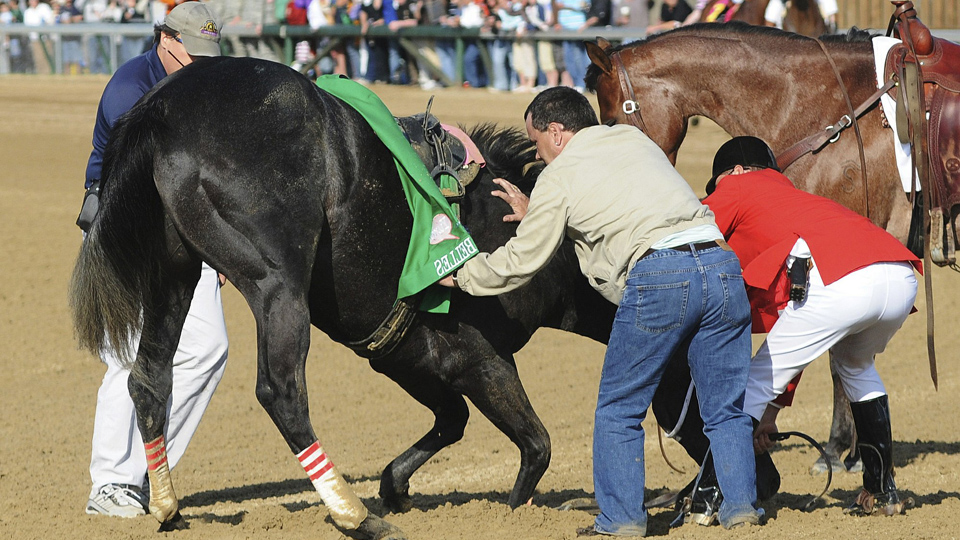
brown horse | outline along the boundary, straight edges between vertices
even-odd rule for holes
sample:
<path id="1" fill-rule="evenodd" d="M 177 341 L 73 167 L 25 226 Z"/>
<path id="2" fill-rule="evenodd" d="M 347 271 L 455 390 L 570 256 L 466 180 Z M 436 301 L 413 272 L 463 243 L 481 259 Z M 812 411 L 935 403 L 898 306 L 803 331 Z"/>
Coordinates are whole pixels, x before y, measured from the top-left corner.
<path id="1" fill-rule="evenodd" d="M 765 13 L 770 0 L 745 0 L 738 6 L 727 0 L 711 0 L 701 12 L 700 22 L 724 22 L 737 21 L 758 26 L 766 26 Z M 784 30 L 811 37 L 821 36 L 827 32 L 827 26 L 821 14 L 816 0 L 787 0 L 783 23 Z M 734 10 L 732 14 L 728 14 L 730 10 Z"/>
<path id="2" fill-rule="evenodd" d="M 826 52 L 812 39 L 770 28 L 731 23 L 693 25 L 617 48 L 587 43 L 591 63 L 586 82 L 588 88 L 597 91 L 602 121 L 640 124 L 674 163 L 691 117 L 701 115 L 711 119 L 733 136 L 752 135 L 766 140 L 778 155 L 796 142 L 837 122 L 850 111 Z M 912 208 L 904 192 L 893 156 L 894 134 L 884 127 L 881 108 L 874 104 L 858 118 L 866 175 L 862 176 L 858 138 L 851 128 L 815 154 L 803 156 L 783 172 L 800 188 L 832 199 L 865 215 L 905 243 L 910 232 Z M 867 32 L 853 31 L 847 36 L 824 37 L 824 43 L 854 106 L 866 101 L 877 89 L 872 47 Z M 827 450 L 833 460 L 852 444 L 853 428 L 846 399 L 834 371 L 835 413 Z"/>

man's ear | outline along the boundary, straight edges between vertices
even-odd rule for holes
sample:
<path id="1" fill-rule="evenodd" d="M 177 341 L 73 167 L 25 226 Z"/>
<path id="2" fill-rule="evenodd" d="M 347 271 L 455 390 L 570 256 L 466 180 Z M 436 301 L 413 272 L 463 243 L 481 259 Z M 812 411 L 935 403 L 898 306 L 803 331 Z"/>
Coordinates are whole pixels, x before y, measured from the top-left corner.
<path id="1" fill-rule="evenodd" d="M 555 146 L 560 146 L 562 141 L 564 126 L 557 122 L 551 122 L 548 126 L 548 131 L 550 135 L 551 139 Z"/>

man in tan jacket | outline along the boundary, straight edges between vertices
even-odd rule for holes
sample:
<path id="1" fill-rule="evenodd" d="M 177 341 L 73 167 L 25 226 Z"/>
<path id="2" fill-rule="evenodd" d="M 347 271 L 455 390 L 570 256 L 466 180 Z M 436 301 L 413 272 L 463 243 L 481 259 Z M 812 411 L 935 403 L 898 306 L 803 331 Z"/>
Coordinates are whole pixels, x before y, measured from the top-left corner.
<path id="1" fill-rule="evenodd" d="M 737 258 L 727 247 L 708 207 L 704 206 L 662 152 L 644 133 L 630 126 L 601 126 L 588 100 L 573 89 L 558 86 L 538 94 L 525 113 L 526 131 L 536 144 L 539 157 L 547 164 L 530 196 L 528 209 L 513 203 L 512 185 L 501 183 L 516 213 L 507 219 L 521 221 L 515 237 L 493 253 L 481 253 L 439 283 L 476 295 L 495 295 L 519 288 L 550 261 L 566 235 L 574 242 L 581 269 L 593 287 L 619 307 L 604 361 L 594 427 L 594 488 L 601 511 L 592 528 L 578 530 L 579 535 L 645 536 L 647 515 L 644 506 L 643 420 L 667 363 L 688 345 L 688 361 L 700 398 L 700 406 L 724 498 L 718 518 L 724 527 L 758 523 L 762 512 L 757 510 L 751 420 L 742 410 L 751 352 L 749 307 Z"/>

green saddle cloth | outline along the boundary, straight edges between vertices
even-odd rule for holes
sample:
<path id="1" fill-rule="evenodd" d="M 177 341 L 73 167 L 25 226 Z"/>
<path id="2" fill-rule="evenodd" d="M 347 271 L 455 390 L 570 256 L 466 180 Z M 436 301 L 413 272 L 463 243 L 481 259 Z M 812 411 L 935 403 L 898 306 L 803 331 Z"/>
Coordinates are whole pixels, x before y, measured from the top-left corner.
<path id="1" fill-rule="evenodd" d="M 320 76 L 316 82 L 318 87 L 347 103 L 361 114 L 388 149 L 392 152 L 413 219 L 413 229 L 404 265 L 398 285 L 397 300 L 415 295 L 426 290 L 420 305 L 420 310 L 446 314 L 449 310 L 450 288 L 432 285 L 478 253 L 476 245 L 457 217 L 455 211 L 443 196 L 424 165 L 403 134 L 396 122 L 393 115 L 375 93 L 360 84 L 336 75 Z"/>

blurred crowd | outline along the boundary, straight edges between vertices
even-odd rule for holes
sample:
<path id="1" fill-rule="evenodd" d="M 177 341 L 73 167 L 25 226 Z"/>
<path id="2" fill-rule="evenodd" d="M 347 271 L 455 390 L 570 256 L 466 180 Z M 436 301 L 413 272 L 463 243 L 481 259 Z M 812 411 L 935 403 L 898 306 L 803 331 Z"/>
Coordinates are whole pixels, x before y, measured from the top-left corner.
<path id="1" fill-rule="evenodd" d="M 283 60 L 283 44 L 275 38 L 258 34 L 264 24 L 308 25 L 314 29 L 329 25 L 355 25 L 365 30 L 380 25 L 395 30 L 410 26 L 429 25 L 479 30 L 494 39 L 467 40 L 464 47 L 463 86 L 522 92 L 560 84 L 579 88 L 589 62 L 580 39 L 567 42 L 535 39 L 538 32 L 551 29 L 581 32 L 589 39 L 589 27 L 624 26 L 637 28 L 637 38 L 644 37 L 651 2 L 647 0 L 209 0 L 227 25 L 253 29 L 253 38 L 225 32 L 224 53 L 236 56 L 251 56 L 279 61 Z M 295 67 L 312 66 L 315 73 L 339 73 L 360 81 L 417 84 L 430 89 L 458 79 L 455 39 L 411 39 L 419 55 L 414 55 L 401 46 L 398 38 L 365 37 L 344 40 L 318 61 L 314 55 L 328 46 L 328 38 L 308 39 L 295 45 Z M 32 26 L 89 23 L 151 23 L 162 20 L 164 14 L 181 0 L 0 0 L 0 24 L 21 23 Z M 152 39 L 139 36 L 117 38 L 115 45 L 105 36 L 63 36 L 61 47 L 64 73 L 110 73 L 110 46 L 118 47 L 118 65 L 149 47 Z M 2 44 L 10 60 L 9 71 L 25 73 L 50 73 L 56 45 L 50 36 L 39 32 L 24 36 L 11 36 Z"/>
<path id="2" fill-rule="evenodd" d="M 465 86 L 501 91 L 528 92 L 560 84 L 581 89 L 589 61 L 581 40 L 594 38 L 591 27 L 624 27 L 634 39 L 687 24 L 698 15 L 706 0 L 206 0 L 219 14 L 227 27 L 243 27 L 247 32 L 224 32 L 224 54 L 281 61 L 286 57 L 280 39 L 260 34 L 263 25 L 308 25 L 314 29 L 330 25 L 359 26 L 363 36 L 333 44 L 325 36 L 296 43 L 293 67 L 309 69 L 312 74 L 331 73 L 343 74 L 361 82 L 417 84 L 427 90 L 461 80 Z M 19 23 L 32 26 L 86 23 L 155 23 L 182 0 L 0 0 L 0 24 Z M 117 66 L 151 46 L 150 37 L 63 36 L 61 46 L 64 73 L 110 73 L 111 46 L 117 50 Z M 10 36 L 2 45 L 7 51 L 10 72 L 50 73 L 56 44 L 43 33 L 31 33 L 28 37 Z M 403 48 L 398 37 L 367 36 L 367 30 L 381 25 L 393 30 L 423 25 L 479 30 L 488 39 L 467 39 L 464 43 L 462 72 L 458 74 L 456 40 L 412 37 Z M 557 30 L 583 35 L 569 41 L 537 39 L 539 32 Z M 319 50 L 324 52 L 323 58 L 315 58 Z"/>

